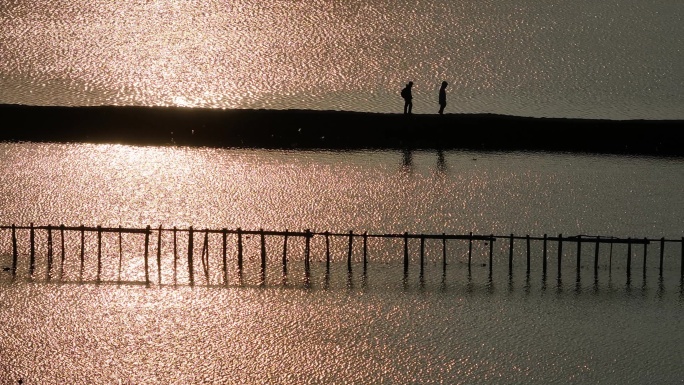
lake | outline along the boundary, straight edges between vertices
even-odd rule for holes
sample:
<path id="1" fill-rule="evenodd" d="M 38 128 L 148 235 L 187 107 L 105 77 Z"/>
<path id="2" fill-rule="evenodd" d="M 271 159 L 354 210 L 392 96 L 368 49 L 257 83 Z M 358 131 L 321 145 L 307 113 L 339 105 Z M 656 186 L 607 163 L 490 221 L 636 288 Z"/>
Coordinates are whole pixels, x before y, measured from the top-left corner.
<path id="1" fill-rule="evenodd" d="M 533 242 L 530 274 L 526 274 L 524 242 L 516 243 L 513 273 L 508 272 L 508 240 L 497 239 L 490 274 L 487 243 L 474 243 L 472 268 L 467 266 L 468 242 L 449 239 L 444 273 L 441 241 L 426 240 L 424 275 L 419 275 L 419 240 L 409 241 L 409 273 L 403 277 L 401 240 L 371 239 L 368 243 L 368 270 L 363 274 L 359 239 L 353 248 L 353 272 L 347 275 L 347 238 L 332 239 L 330 273 L 325 272 L 325 250 L 321 235 L 311 239 L 311 277 L 304 279 L 303 240 L 291 238 L 288 277 L 281 273 L 282 238 L 266 241 L 268 266 L 264 283 L 259 282 L 259 237 L 244 239 L 244 280 L 236 278 L 234 234 L 228 242 L 230 268 L 227 282 L 222 279 L 219 234 L 209 236 L 208 282 L 198 260 L 195 286 L 188 285 L 186 234 L 179 236 L 179 269 L 174 274 L 171 234 L 162 236 L 160 286 L 155 258 L 151 258 L 151 285 L 145 284 L 141 235 L 125 235 L 121 271 L 115 236 L 103 234 L 101 282 L 96 280 L 94 233 L 86 236 L 84 272 L 79 273 L 78 232 L 66 236 L 66 258 L 62 272 L 46 282 L 45 232 L 38 232 L 37 268 L 33 278 L 27 277 L 28 230 L 19 231 L 19 265 L 17 279 L 5 270 L 0 282 L 1 355 L 0 372 L 5 383 L 23 377 L 27 383 L 497 383 L 678 382 L 681 378 L 683 292 L 680 277 L 680 243 L 667 243 L 662 278 L 658 269 L 659 239 L 681 240 L 684 202 L 680 193 L 684 168 L 680 159 L 555 153 L 391 151 L 326 152 L 77 144 L 3 143 L 0 148 L 3 225 L 37 225 L 153 227 L 151 256 L 156 256 L 156 227 L 197 228 L 194 250 L 200 259 L 203 228 L 296 231 L 440 234 L 595 235 L 657 240 L 649 245 L 646 271 L 642 274 L 643 246 L 634 244 L 631 280 L 626 277 L 626 245 L 601 246 L 598 273 L 593 272 L 594 244 L 584 245 L 580 273 L 575 272 L 576 250 L 574 242 L 564 244 L 562 279 L 557 279 L 556 244 L 549 243 L 548 276 L 542 274 L 540 241 Z M 1 264 L 9 266 L 12 252 L 10 230 L 0 230 Z"/>

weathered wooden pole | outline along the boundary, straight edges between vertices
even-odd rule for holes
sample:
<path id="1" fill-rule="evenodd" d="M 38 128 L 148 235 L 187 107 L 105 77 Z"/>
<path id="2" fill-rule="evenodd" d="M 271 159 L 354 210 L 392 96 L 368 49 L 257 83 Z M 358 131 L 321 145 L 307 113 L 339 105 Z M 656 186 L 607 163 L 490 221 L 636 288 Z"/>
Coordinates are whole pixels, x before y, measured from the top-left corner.
<path id="1" fill-rule="evenodd" d="M 311 236 L 311 232 L 308 228 L 305 232 L 305 279 L 308 284 L 310 277 L 310 243 L 312 235 Z"/>
<path id="2" fill-rule="evenodd" d="M 631 276 L 631 259 L 632 255 L 631 248 L 632 245 L 631 238 L 628 238 L 627 243 L 627 267 L 626 271 L 628 284 Z"/>
<path id="3" fill-rule="evenodd" d="M 174 285 L 177 284 L 177 261 L 178 257 L 177 252 L 177 229 L 175 225 L 173 228 L 173 279 Z"/>
<path id="4" fill-rule="evenodd" d="M 443 275 L 446 275 L 447 257 L 446 239 L 446 235 L 444 232 L 442 235 L 442 259 Z"/>
<path id="5" fill-rule="evenodd" d="M 347 258 L 347 271 L 350 276 L 352 273 L 352 263 L 353 243 L 353 232 L 354 231 L 350 230 L 349 235 L 349 240 Z"/>
<path id="6" fill-rule="evenodd" d="M 243 251 L 242 236 L 242 232 L 241 228 L 237 228 L 237 261 L 238 273 L 238 277 L 241 281 L 242 278 L 243 270 Z"/>
<path id="7" fill-rule="evenodd" d="M 513 272 L 512 273 L 513 265 L 514 244 L 514 234 L 510 234 L 509 239 L 509 266 L 509 276 L 512 276 Z"/>
<path id="8" fill-rule="evenodd" d="M 326 257 L 326 277 L 328 277 L 330 273 L 330 250 L 329 233 L 327 230 L 325 233 L 325 237 Z"/>
<path id="9" fill-rule="evenodd" d="M 150 232 L 150 228 L 149 224 L 146 228 L 145 234 L 144 255 L 145 280 L 146 284 L 148 285 L 150 284 L 149 271 L 149 242 Z"/>
<path id="10" fill-rule="evenodd" d="M 659 275 L 662 279 L 663 273 L 663 265 L 664 255 L 665 243 L 665 239 L 663 236 L 660 241 L 660 250 L 659 269 Z"/>
<path id="11" fill-rule="evenodd" d="M 424 256 L 425 240 L 425 236 L 421 233 L 420 240 L 420 277 L 424 277 Z"/>
<path id="12" fill-rule="evenodd" d="M 576 281 L 580 282 L 581 272 L 580 274 L 581 268 L 581 237 L 582 236 L 578 235 L 576 245 L 577 249 L 576 266 Z"/>
<path id="13" fill-rule="evenodd" d="M 646 238 L 644 238 L 643 255 L 643 278 L 645 281 L 646 277 L 646 272 L 647 268 L 646 263 L 647 257 L 647 253 L 648 239 Z"/>
<path id="14" fill-rule="evenodd" d="M 542 276 L 545 281 L 547 274 L 547 234 L 543 234 L 543 248 L 542 265 L 543 274 Z"/>
<path id="15" fill-rule="evenodd" d="M 265 284 L 266 274 L 266 247 L 264 230 L 260 228 L 261 257 L 260 272 L 260 284 Z"/>
<path id="16" fill-rule="evenodd" d="M 404 270 L 404 277 L 405 279 L 408 275 L 409 258 L 408 247 L 408 232 L 404 232 L 404 256 L 403 260 Z"/>
<path id="17" fill-rule="evenodd" d="M 363 237 L 363 276 L 366 276 L 367 270 L 367 239 L 368 237 L 367 232 L 364 232 Z"/>
<path id="18" fill-rule="evenodd" d="M 194 264 L 193 260 L 194 238 L 194 234 L 193 227 L 191 225 L 188 232 L 188 247 L 187 254 L 188 266 L 189 282 L 191 286 L 194 285 Z"/>
<path id="19" fill-rule="evenodd" d="M 205 228 L 202 253 L 201 259 L 205 276 L 206 285 L 210 285 L 210 281 L 209 268 L 210 270 L 209 261 L 209 249 L 208 236 L 209 232 L 207 228 Z"/>
<path id="20" fill-rule="evenodd" d="M 470 233 L 469 231 L 468 246 L 468 268 L 469 272 L 471 268 L 472 256 L 472 249 L 473 239 L 472 234 L 473 236 L 472 230 Z"/>
<path id="21" fill-rule="evenodd" d="M 161 261 L 162 239 L 162 225 L 160 225 L 158 229 L 157 242 L 157 260 L 158 280 L 158 284 L 161 285 L 162 283 L 162 274 Z"/>
<path id="22" fill-rule="evenodd" d="M 526 236 L 526 258 L 527 256 L 526 264 L 527 262 L 526 270 L 526 274 L 529 278 L 530 272 L 531 256 L 530 241 L 530 237 L 528 233 Z"/>
<path id="23" fill-rule="evenodd" d="M 282 270 L 283 278 L 287 277 L 287 251 L 288 235 L 288 231 L 286 228 L 283 241 L 282 266 Z"/>
<path id="24" fill-rule="evenodd" d="M 34 224 L 30 222 L 30 251 L 29 270 L 29 274 L 32 278 L 35 268 L 35 233 Z"/>
<path id="25" fill-rule="evenodd" d="M 222 232 L 222 272 L 224 285 L 228 285 L 228 278 L 227 255 L 227 229 L 223 227 Z"/>
<path id="26" fill-rule="evenodd" d="M 98 225 L 97 228 L 97 269 L 96 282 L 100 282 L 101 278 L 102 260 L 102 229 L 100 225 Z"/>
<path id="27" fill-rule="evenodd" d="M 118 227 L 118 240 L 119 252 L 118 275 L 118 279 L 119 283 L 121 281 L 122 263 L 123 254 L 122 249 L 122 227 L 120 224 Z"/>
<path id="28" fill-rule="evenodd" d="M 84 225 L 81 225 L 80 228 L 80 270 L 79 277 L 81 281 L 83 278 L 84 270 L 85 248 L 85 232 Z"/>
<path id="29" fill-rule="evenodd" d="M 596 282 L 598 278 L 598 262 L 599 258 L 600 240 L 600 236 L 597 236 L 595 243 L 594 264 L 594 276 Z"/>
<path id="30" fill-rule="evenodd" d="M 64 235 L 65 227 L 62 223 L 60 226 L 60 241 L 61 247 L 60 262 L 60 278 L 59 276 L 60 282 L 63 278 L 64 267 L 65 257 L 65 239 Z"/>
<path id="31" fill-rule="evenodd" d="M 17 272 L 18 256 L 17 238 L 16 233 L 16 225 L 12 224 L 12 257 L 12 273 L 13 277 L 15 277 Z"/>
<path id="32" fill-rule="evenodd" d="M 490 279 L 492 277 L 493 269 L 493 248 L 494 238 L 493 234 L 490 234 L 490 238 L 489 259 L 489 275 Z"/>
<path id="33" fill-rule="evenodd" d="M 47 264 L 46 281 L 50 281 L 51 277 L 51 273 L 53 261 L 53 247 L 52 230 L 52 226 L 48 224 L 47 229 Z"/>
<path id="34" fill-rule="evenodd" d="M 558 245 L 557 266 L 557 279 L 561 281 L 562 275 L 562 249 L 563 241 L 562 234 L 559 234 L 558 239 Z"/>

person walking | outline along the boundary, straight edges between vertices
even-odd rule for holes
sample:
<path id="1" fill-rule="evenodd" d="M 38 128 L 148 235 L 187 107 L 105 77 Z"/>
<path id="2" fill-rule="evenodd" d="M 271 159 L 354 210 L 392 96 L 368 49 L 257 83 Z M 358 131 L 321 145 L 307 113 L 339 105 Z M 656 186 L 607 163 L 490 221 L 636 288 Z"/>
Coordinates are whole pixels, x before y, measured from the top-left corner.
<path id="1" fill-rule="evenodd" d="M 413 82 L 409 81 L 406 85 L 401 91 L 401 95 L 404 100 L 404 113 L 405 115 L 413 113 L 412 112 L 412 90 Z"/>
<path id="2" fill-rule="evenodd" d="M 439 97 L 438 101 L 440 106 L 439 113 L 440 115 L 443 114 L 445 108 L 447 103 L 446 102 L 446 88 L 449 84 L 445 81 L 443 81 L 440 88 L 439 93 Z"/>

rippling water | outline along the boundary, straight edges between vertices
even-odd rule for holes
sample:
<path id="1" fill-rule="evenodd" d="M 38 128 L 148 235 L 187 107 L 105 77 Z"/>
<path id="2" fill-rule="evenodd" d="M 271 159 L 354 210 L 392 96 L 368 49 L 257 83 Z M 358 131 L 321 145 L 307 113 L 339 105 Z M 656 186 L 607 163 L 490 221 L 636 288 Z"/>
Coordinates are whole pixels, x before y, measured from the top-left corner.
<path id="1" fill-rule="evenodd" d="M 414 81 L 414 113 L 437 113 L 437 91 L 442 80 L 450 82 L 448 113 L 498 113 L 511 115 L 624 119 L 684 119 L 684 56 L 680 39 L 684 34 L 684 3 L 678 0 L 647 2 L 641 0 L 521 2 L 423 0 L 412 2 L 380 1 L 347 2 L 332 0 L 310 1 L 117 1 L 39 1 L 15 0 L 0 4 L 0 102 L 46 105 L 171 105 L 225 108 L 327 109 L 381 112 L 401 112 L 400 88 L 409 80 Z"/>
<path id="2" fill-rule="evenodd" d="M 418 244 L 412 242 L 409 278 L 402 278 L 402 244 L 369 241 L 369 269 L 362 277 L 357 243 L 352 276 L 346 276 L 346 239 L 333 241 L 331 276 L 325 279 L 323 243 L 313 240 L 311 281 L 304 281 L 302 241 L 292 239 L 289 276 L 284 281 L 279 264 L 282 240 L 269 241 L 266 285 L 258 285 L 259 246 L 256 237 L 245 241 L 245 281 L 237 281 L 233 266 L 226 287 L 220 272 L 220 238 L 210 238 L 209 283 L 197 267 L 197 286 L 188 286 L 187 264 L 181 258 L 177 275 L 173 273 L 170 236 L 162 238 L 160 286 L 153 257 L 151 286 L 145 284 L 141 235 L 124 238 L 122 269 L 119 277 L 116 238 L 104 235 L 102 283 L 96 284 L 95 243 L 91 233 L 87 238 L 84 274 L 79 273 L 78 234 L 67 236 L 65 268 L 47 283 L 45 235 L 39 232 L 35 277 L 27 278 L 28 232 L 19 230 L 19 276 L 14 280 L 8 271 L 0 272 L 0 381 L 49 384 L 328 383 L 675 383 L 684 377 L 680 359 L 684 354 L 682 329 L 683 293 L 680 278 L 680 247 L 676 242 L 666 248 L 664 276 L 658 277 L 658 245 L 650 245 L 646 272 L 642 275 L 642 246 L 635 246 L 632 279 L 625 279 L 625 245 L 603 246 L 597 281 L 588 254 L 576 277 L 574 244 L 565 247 L 563 280 L 556 280 L 555 248 L 548 279 L 541 277 L 540 244 L 534 246 L 531 275 L 526 276 L 522 246 L 516 250 L 513 275 L 507 272 L 507 242 L 496 242 L 493 278 L 487 276 L 487 245 L 476 245 L 472 272 L 466 267 L 467 244 L 450 241 L 446 274 L 441 274 L 441 245 L 427 243 L 425 277 L 418 277 Z M 681 239 L 684 220 L 683 165 L 680 159 L 543 153 L 411 152 L 316 152 L 72 144 L 0 143 L 0 207 L 4 224 L 43 224 L 225 228 L 392 232 L 528 234 L 582 234 Z M 11 263 L 10 231 L 0 230 L 0 263 L 3 269 Z M 187 235 L 179 236 L 181 255 L 187 255 Z M 235 265 L 235 241 L 230 238 L 230 265 Z M 194 249 L 200 254 L 200 235 Z"/>

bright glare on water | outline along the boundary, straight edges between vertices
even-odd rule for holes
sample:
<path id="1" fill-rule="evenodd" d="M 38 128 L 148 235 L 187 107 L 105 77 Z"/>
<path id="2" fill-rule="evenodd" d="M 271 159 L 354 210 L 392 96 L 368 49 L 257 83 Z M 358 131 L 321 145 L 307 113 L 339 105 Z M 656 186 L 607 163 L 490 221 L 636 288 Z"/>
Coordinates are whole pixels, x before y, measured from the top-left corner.
<path id="1" fill-rule="evenodd" d="M 445 79 L 450 83 L 447 113 L 497 113 L 510 115 L 623 119 L 684 119 L 684 57 L 682 50 L 684 3 L 678 0 L 646 2 L 640 0 L 515 2 L 422 0 L 412 2 L 380 1 L 160 1 L 39 1 L 17 0 L 0 4 L 0 103 L 51 105 L 162 105 L 236 108 L 310 109 L 397 112 L 401 110 L 400 88 L 409 80 L 414 81 L 414 113 L 436 113 L 438 85 Z"/>

